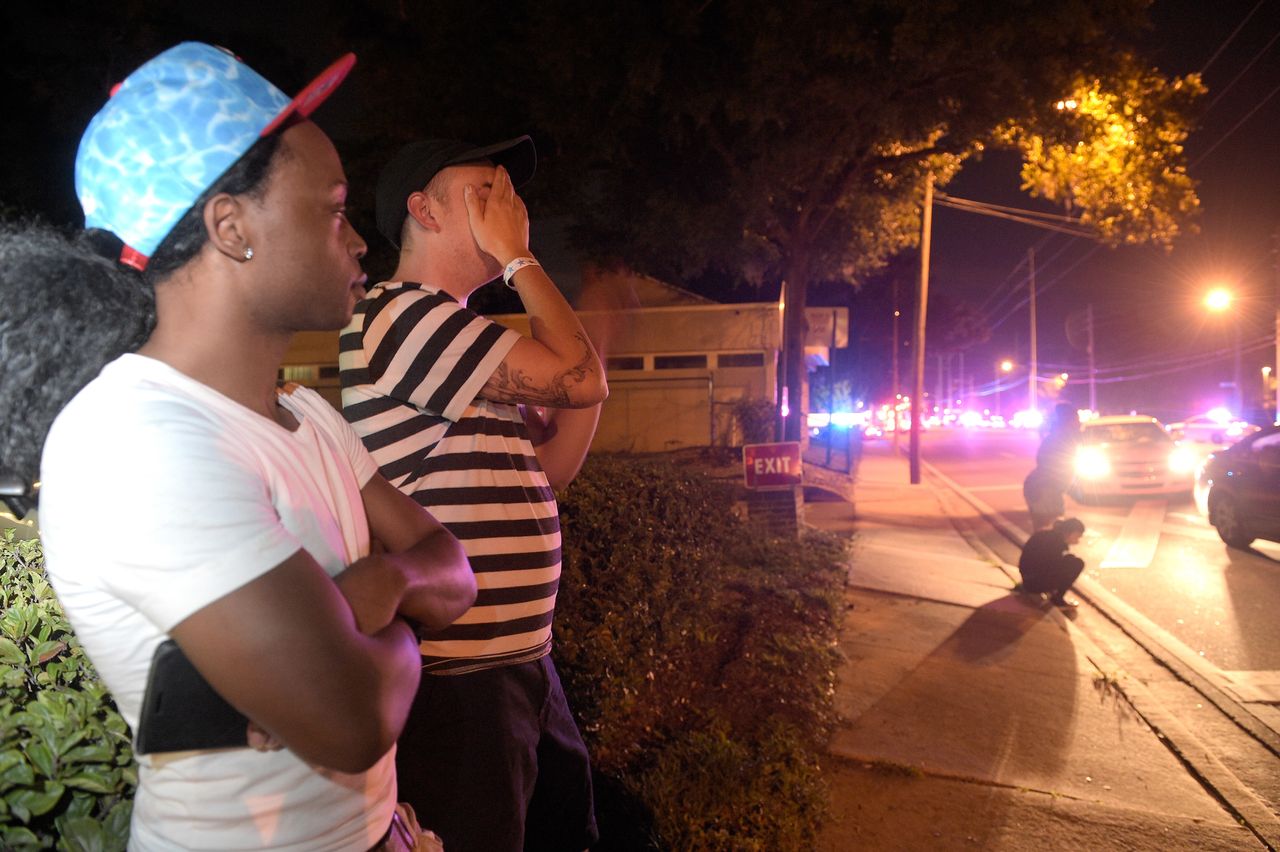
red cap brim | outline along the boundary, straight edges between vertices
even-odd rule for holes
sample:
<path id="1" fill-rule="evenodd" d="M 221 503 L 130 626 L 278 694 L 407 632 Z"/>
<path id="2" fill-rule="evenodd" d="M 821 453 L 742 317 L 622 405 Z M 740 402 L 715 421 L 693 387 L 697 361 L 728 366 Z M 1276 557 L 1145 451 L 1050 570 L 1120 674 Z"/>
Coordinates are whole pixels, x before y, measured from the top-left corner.
<path id="1" fill-rule="evenodd" d="M 291 102 L 260 134 L 265 137 L 279 128 L 286 120 L 295 115 L 306 118 L 325 101 L 345 78 L 356 62 L 356 56 L 349 52 L 333 63 L 298 94 Z"/>

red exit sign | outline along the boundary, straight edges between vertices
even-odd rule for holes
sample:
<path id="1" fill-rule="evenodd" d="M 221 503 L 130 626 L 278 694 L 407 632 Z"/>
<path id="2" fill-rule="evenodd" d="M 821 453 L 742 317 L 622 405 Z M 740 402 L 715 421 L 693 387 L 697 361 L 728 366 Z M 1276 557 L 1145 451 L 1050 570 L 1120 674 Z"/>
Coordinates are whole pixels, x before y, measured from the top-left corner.
<path id="1" fill-rule="evenodd" d="M 780 442 L 776 443 L 744 445 L 743 450 L 744 474 L 746 487 L 754 489 L 788 487 L 801 484 L 802 478 L 802 468 L 799 442 Z"/>

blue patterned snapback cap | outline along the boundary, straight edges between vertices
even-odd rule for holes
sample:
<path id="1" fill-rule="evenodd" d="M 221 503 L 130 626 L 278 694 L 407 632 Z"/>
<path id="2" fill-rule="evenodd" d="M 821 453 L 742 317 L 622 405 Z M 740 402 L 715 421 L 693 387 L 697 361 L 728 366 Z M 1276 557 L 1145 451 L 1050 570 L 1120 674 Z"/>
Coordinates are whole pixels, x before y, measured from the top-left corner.
<path id="1" fill-rule="evenodd" d="M 152 253 L 196 200 L 259 139 L 277 129 L 291 115 L 307 116 L 328 97 L 355 64 L 354 54 L 342 56 L 293 100 L 225 49 L 188 41 L 163 52 L 137 69 L 115 88 L 107 104 L 93 118 L 81 138 L 75 165 L 75 185 L 85 216 L 85 227 L 109 230 L 125 242 L 120 261 L 141 270 Z"/>

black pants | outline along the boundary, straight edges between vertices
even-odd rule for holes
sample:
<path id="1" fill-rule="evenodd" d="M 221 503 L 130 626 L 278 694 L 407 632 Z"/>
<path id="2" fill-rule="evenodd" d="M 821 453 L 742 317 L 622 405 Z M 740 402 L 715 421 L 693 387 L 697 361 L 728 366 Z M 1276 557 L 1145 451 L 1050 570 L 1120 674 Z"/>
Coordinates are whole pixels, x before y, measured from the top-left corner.
<path id="1" fill-rule="evenodd" d="M 1034 530 L 1046 529 L 1058 518 L 1062 517 L 1065 512 L 1064 493 L 1067 487 L 1055 481 L 1040 468 L 1036 468 L 1024 479 L 1023 492 Z"/>
<path id="2" fill-rule="evenodd" d="M 1080 558 L 1068 553 L 1061 556 L 1054 560 L 1033 566 L 1025 566 L 1022 570 L 1023 590 L 1032 593 L 1047 593 L 1055 597 L 1064 594 L 1083 571 L 1084 563 Z"/>
<path id="3" fill-rule="evenodd" d="M 412 805 L 422 826 L 441 835 L 447 852 L 520 852 L 524 850 L 579 852 L 598 840 L 593 809 L 590 770 L 587 752 L 567 704 L 550 655 L 534 661 L 459 675 L 425 675 L 397 749 L 398 799 Z"/>

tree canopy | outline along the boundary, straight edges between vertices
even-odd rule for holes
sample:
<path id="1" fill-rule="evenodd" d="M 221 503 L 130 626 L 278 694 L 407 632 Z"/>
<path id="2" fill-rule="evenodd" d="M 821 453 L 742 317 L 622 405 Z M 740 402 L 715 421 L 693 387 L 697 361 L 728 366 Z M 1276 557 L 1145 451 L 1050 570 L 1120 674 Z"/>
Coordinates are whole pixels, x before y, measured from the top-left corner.
<path id="1" fill-rule="evenodd" d="M 191 36 L 233 45 L 275 80 L 304 80 L 327 59 L 353 48 L 362 58 L 357 72 L 329 106 L 324 125 L 337 137 L 352 181 L 356 223 L 371 233 L 370 201 L 377 170 L 402 142 L 420 135 L 444 135 L 483 140 L 532 131 L 544 156 L 532 197 L 571 214 L 576 245 L 587 260 L 616 262 L 688 285 L 702 274 L 788 290 L 787 382 L 799 398 L 803 310 L 811 281 L 856 282 L 917 241 L 925 174 L 944 187 L 968 159 L 995 145 L 1017 149 L 1024 158 L 1024 189 L 1067 207 L 1107 243 L 1168 242 L 1187 229 L 1198 204 L 1181 149 L 1201 86 L 1197 78 L 1169 79 L 1131 52 L 1150 0 L 989 0 L 980 4 L 955 0 L 798 0 L 784 4 L 745 0 L 556 0 L 414 4 L 399 0 L 319 1 L 285 21 L 308 27 L 308 39 L 283 49 L 244 15 L 146 0 L 127 0 L 128 15 L 87 6 L 69 20 L 36 4 L 15 6 L 25 20 L 8 28 L 5 44 L 36 62 L 18 63 L 29 86 L 17 87 L 48 142 L 31 145 L 29 123 L 11 122 L 3 147 L 20 153 L 0 195 L 18 208 L 46 209 L 55 221 L 78 219 L 67 179 L 52 192 L 32 176 L 67 167 L 84 122 L 101 103 L 110 84 L 158 48 Z M 373 238 L 372 271 L 393 261 L 388 248 Z"/>
<path id="2" fill-rule="evenodd" d="M 806 0 L 782 5 L 734 0 L 696 2 L 624 0 L 603 6 L 575 0 L 550 0 L 530 8 L 528 41 L 539 46 L 528 107 L 536 122 L 554 140 L 560 199 L 575 216 L 577 243 L 587 254 L 683 281 L 712 269 L 753 283 L 786 283 L 787 384 L 798 399 L 806 288 L 814 280 L 842 279 L 852 283 L 919 239 L 919 211 L 927 172 L 943 187 L 967 160 L 993 144 L 1016 148 L 1024 155 L 1024 185 L 1031 193 L 1066 204 L 1106 242 L 1168 242 L 1179 234 L 1198 204 L 1181 149 L 1200 84 L 1196 78 L 1167 79 L 1132 55 L 1127 44 L 1144 24 L 1145 0 L 962 3 L 927 0 L 859 0 L 838 4 Z"/>
<path id="3" fill-rule="evenodd" d="M 1007 125 L 996 138 L 1013 144 L 1023 154 L 1022 187 L 1033 195 L 1064 203 L 1070 209 L 1078 209 L 1081 222 L 1095 230 L 1099 239 L 1108 244 L 1152 242 L 1167 245 L 1185 229 L 1199 202 L 1183 161 L 1183 144 L 1190 128 L 1187 119 L 1204 90 L 1198 75 L 1169 79 L 1136 64 L 1132 57 L 1126 57 L 1110 80 L 1077 76 L 1065 96 L 1054 103 L 1062 118 Z"/>

